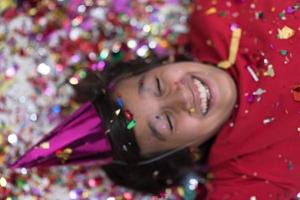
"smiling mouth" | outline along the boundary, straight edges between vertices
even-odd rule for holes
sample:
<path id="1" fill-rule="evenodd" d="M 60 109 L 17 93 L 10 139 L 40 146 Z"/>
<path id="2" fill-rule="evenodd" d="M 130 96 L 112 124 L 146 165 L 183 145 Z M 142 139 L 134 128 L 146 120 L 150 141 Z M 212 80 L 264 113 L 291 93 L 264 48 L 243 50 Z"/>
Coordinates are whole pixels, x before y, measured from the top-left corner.
<path id="1" fill-rule="evenodd" d="M 197 111 L 203 115 L 205 115 L 208 113 L 210 102 L 211 97 L 211 93 L 208 86 L 202 80 L 197 77 L 192 76 L 192 92 L 194 100 L 194 103 Z"/>

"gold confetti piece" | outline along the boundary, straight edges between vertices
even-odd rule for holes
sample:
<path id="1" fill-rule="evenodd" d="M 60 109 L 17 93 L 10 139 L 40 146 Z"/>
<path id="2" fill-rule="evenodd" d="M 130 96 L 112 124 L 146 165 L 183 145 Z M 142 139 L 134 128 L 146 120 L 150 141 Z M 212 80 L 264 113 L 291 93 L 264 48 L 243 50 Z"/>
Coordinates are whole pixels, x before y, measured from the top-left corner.
<path id="1" fill-rule="evenodd" d="M 70 148 L 66 148 L 62 151 L 60 151 L 60 150 L 56 152 L 56 156 L 60 159 L 62 163 L 66 163 L 64 162 L 67 161 L 69 158 L 72 152 L 72 149 Z"/>
<path id="2" fill-rule="evenodd" d="M 214 7 L 209 8 L 208 10 L 206 10 L 205 14 L 208 15 L 209 15 L 217 13 L 217 9 Z"/>
<path id="3" fill-rule="evenodd" d="M 195 112 L 195 108 L 190 108 L 189 111 L 191 113 Z"/>
<path id="4" fill-rule="evenodd" d="M 229 52 L 229 56 L 228 60 L 225 60 L 218 63 L 218 67 L 225 69 L 229 68 L 235 63 L 239 47 L 240 40 L 242 31 L 242 29 L 238 28 L 232 32 L 232 35 L 230 45 Z"/>
<path id="5" fill-rule="evenodd" d="M 31 8 L 28 13 L 28 14 L 32 16 L 36 15 L 37 11 L 37 9 L 35 8 Z"/>
<path id="6" fill-rule="evenodd" d="M 182 197 L 184 197 L 184 193 L 185 195 L 184 190 L 182 187 L 178 187 L 177 190 L 178 194 Z"/>
<path id="7" fill-rule="evenodd" d="M 288 39 L 292 37 L 295 33 L 295 31 L 289 27 L 288 26 L 284 26 L 282 29 L 278 29 L 278 32 L 277 37 L 280 39 Z"/>
<path id="8" fill-rule="evenodd" d="M 4 95 L 4 94 L 10 87 L 11 86 L 12 86 L 15 81 L 14 77 L 13 79 L 8 80 L 4 80 L 0 87 L 0 95 Z M 1 78 L 0 80 L 2 83 L 2 78 L 0 77 Z"/>
<path id="9" fill-rule="evenodd" d="M 15 5 L 15 4 L 13 0 L 1 0 L 0 5 L 0 13 L 5 10 L 9 8 L 10 7 L 16 6 Z"/>
<path id="10" fill-rule="evenodd" d="M 4 138 L 2 134 L 0 134 L 0 145 L 2 145 L 4 141 Z"/>
<path id="11" fill-rule="evenodd" d="M 3 155 L 0 154 L 0 164 L 4 164 L 4 162 L 6 162 L 5 158 L 6 158 L 3 153 Z"/>
<path id="12" fill-rule="evenodd" d="M 275 76 L 275 72 L 273 66 L 274 65 L 268 65 L 268 70 L 264 72 L 264 76 L 274 77 Z"/>
<path id="13" fill-rule="evenodd" d="M 40 144 L 40 148 L 45 149 L 49 149 L 50 146 L 49 142 L 42 142 L 44 143 Z"/>
<path id="14" fill-rule="evenodd" d="M 218 67 L 225 69 L 230 68 L 232 64 L 227 60 L 223 61 L 222 61 L 218 63 Z"/>
<path id="15" fill-rule="evenodd" d="M 272 7 L 271 10 L 271 12 L 275 12 L 276 8 L 274 7 Z"/>

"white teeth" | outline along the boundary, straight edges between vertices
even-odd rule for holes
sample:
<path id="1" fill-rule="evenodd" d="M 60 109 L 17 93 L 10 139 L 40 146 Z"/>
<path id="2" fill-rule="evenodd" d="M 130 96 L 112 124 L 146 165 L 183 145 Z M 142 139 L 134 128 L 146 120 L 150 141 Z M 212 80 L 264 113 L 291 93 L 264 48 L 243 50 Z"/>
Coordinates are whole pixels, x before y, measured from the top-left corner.
<path id="1" fill-rule="evenodd" d="M 201 101 L 201 105 L 202 113 L 205 114 L 207 112 L 208 108 L 208 101 L 210 98 L 210 93 L 207 87 L 198 80 L 197 79 L 193 79 L 193 83 L 196 85 L 199 92 L 200 99 Z"/>

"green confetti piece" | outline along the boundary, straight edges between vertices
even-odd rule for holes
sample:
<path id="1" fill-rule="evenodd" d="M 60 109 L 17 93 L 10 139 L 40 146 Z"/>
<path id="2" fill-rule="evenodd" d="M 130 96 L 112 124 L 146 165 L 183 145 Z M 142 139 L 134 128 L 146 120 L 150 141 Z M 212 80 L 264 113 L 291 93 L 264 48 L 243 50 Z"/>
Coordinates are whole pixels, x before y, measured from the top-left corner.
<path id="1" fill-rule="evenodd" d="M 25 180 L 19 178 L 16 180 L 16 184 L 18 188 L 23 188 L 26 183 Z"/>
<path id="2" fill-rule="evenodd" d="M 191 188 L 185 187 L 184 190 L 184 198 L 182 199 L 187 200 L 195 200 L 196 198 L 196 191 L 194 190 L 189 189 Z"/>
<path id="3" fill-rule="evenodd" d="M 63 179 L 62 178 L 58 178 L 56 181 L 56 184 L 60 185 L 64 185 L 65 183 Z"/>
<path id="4" fill-rule="evenodd" d="M 79 75 L 81 79 L 82 79 L 86 78 L 87 74 L 86 72 L 82 70 L 83 71 L 80 71 Z"/>
<path id="5" fill-rule="evenodd" d="M 100 52 L 99 56 L 99 60 L 104 60 L 108 57 L 109 53 L 109 50 L 108 49 L 104 49 Z"/>
<path id="6" fill-rule="evenodd" d="M 119 52 L 117 53 L 113 53 L 112 56 L 112 61 L 113 63 L 117 63 L 121 61 L 122 61 L 123 57 L 124 57 L 124 53 L 123 52 Z"/>
<path id="7" fill-rule="evenodd" d="M 133 128 L 134 126 L 135 128 L 136 122 L 135 120 L 131 120 L 127 126 L 127 130 L 128 128 L 129 130 Z"/>
<path id="8" fill-rule="evenodd" d="M 228 13 L 225 11 L 220 11 L 219 14 L 220 17 L 224 17 L 228 16 Z"/>
<path id="9" fill-rule="evenodd" d="M 288 53 L 288 51 L 286 50 L 280 50 L 280 54 L 283 56 L 286 56 Z"/>
<path id="10" fill-rule="evenodd" d="M 286 18 L 285 14 L 286 13 L 283 12 L 279 13 L 279 15 L 280 19 L 285 20 Z"/>

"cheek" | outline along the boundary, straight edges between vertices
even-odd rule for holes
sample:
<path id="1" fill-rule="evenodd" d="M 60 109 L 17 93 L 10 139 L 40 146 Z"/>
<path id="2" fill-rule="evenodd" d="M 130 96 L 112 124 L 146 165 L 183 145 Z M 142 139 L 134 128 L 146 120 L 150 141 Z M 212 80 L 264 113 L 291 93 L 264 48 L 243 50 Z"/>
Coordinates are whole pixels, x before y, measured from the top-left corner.
<path id="1" fill-rule="evenodd" d="M 205 127 L 201 121 L 197 119 L 193 119 L 187 118 L 189 119 L 181 119 L 180 124 L 177 130 L 177 134 L 181 135 L 181 138 L 186 141 L 190 141 L 195 139 L 199 139 L 205 135 Z"/>
<path id="2" fill-rule="evenodd" d="M 163 72 L 165 73 L 162 73 L 162 76 L 166 78 L 166 80 L 169 80 L 167 81 L 175 83 L 177 82 L 182 79 L 182 78 L 186 72 L 181 69 L 176 69 L 177 68 L 173 69 L 169 69 Z"/>
<path id="3" fill-rule="evenodd" d="M 137 122 L 134 130 L 135 134 L 135 137 L 140 148 L 142 154 L 143 153 L 148 153 L 152 150 L 155 149 L 154 144 L 155 146 L 155 142 L 153 137 L 151 137 L 151 134 L 147 131 L 145 127 L 146 127 L 146 123 L 144 123 L 144 120 L 139 119 L 141 118 L 137 118 L 136 121 Z"/>
<path id="4" fill-rule="evenodd" d="M 145 155 L 149 153 L 153 153 L 154 152 L 159 151 L 165 146 L 161 144 L 159 144 L 159 142 L 149 135 L 143 134 L 145 135 L 138 135 L 137 138 L 137 142 L 140 148 L 141 154 Z"/>

